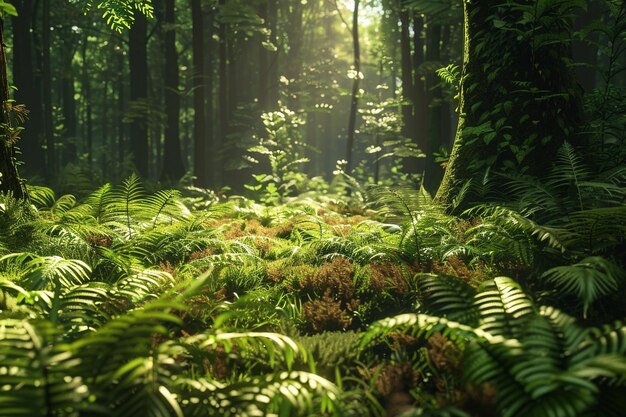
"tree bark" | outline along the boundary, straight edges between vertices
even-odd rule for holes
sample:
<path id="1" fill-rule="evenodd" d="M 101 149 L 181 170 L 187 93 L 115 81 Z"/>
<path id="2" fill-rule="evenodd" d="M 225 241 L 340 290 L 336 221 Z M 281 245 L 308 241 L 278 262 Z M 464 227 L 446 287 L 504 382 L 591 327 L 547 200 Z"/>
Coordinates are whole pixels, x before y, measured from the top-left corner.
<path id="1" fill-rule="evenodd" d="M 147 21 L 145 16 L 140 13 L 135 13 L 135 21 L 129 32 L 129 59 L 130 81 L 130 103 L 133 104 L 143 106 L 147 105 L 148 91 L 147 34 Z M 149 154 L 148 143 L 148 121 L 145 113 L 142 110 L 141 114 L 133 114 L 133 119 L 130 130 L 130 136 L 132 139 L 130 149 L 132 153 L 134 163 L 139 175 L 145 178 L 148 176 Z"/>
<path id="2" fill-rule="evenodd" d="M 206 48 L 206 62 L 204 78 L 206 85 L 205 89 L 206 103 L 206 146 L 207 158 L 205 163 L 208 167 L 208 174 L 209 186 L 216 189 L 219 183 L 218 179 L 221 171 L 218 165 L 218 145 L 216 142 L 215 127 L 214 83 L 215 85 L 215 43 L 213 39 L 215 22 L 215 9 L 211 8 L 208 13 L 207 19 Z"/>
<path id="3" fill-rule="evenodd" d="M 43 133 L 43 125 L 41 101 L 34 80 L 35 76 L 33 69 L 35 68 L 32 35 L 30 31 L 34 12 L 32 0 L 19 0 L 14 2 L 19 16 L 12 18 L 13 38 L 13 84 L 18 88 L 14 93 L 14 98 L 17 104 L 24 104 L 30 112 L 29 117 L 24 125 L 25 129 L 18 145 L 22 151 L 22 158 L 25 163 L 25 172 L 36 175 L 44 174 L 45 162 L 45 156 L 42 145 Z"/>
<path id="4" fill-rule="evenodd" d="M 62 107 L 64 134 L 61 157 L 62 165 L 76 162 L 78 156 L 76 144 L 77 136 L 77 108 L 75 96 L 75 92 L 73 66 L 73 61 L 76 50 L 76 43 L 70 31 L 63 30 L 61 35 L 63 43 L 63 50 L 60 54 L 62 59 L 61 90 Z"/>
<path id="5" fill-rule="evenodd" d="M 360 0 L 355 0 L 352 19 L 353 63 L 354 76 L 351 95 L 351 102 L 347 135 L 346 160 L 347 161 L 346 168 L 347 172 L 351 173 L 353 166 L 353 152 L 355 139 L 356 121 L 357 117 L 358 99 L 361 74 L 360 42 L 359 39 L 359 25 L 358 21 Z"/>
<path id="6" fill-rule="evenodd" d="M 15 162 L 15 156 L 12 142 L 6 139 L 9 132 L 4 128 L 0 140 L 0 193 L 10 193 L 16 198 L 27 198 L 27 192 L 20 179 Z M 11 121 L 9 111 L 9 92 L 7 74 L 7 64 L 4 46 L 4 19 L 0 17 L 0 102 L 2 106 L 0 110 L 0 123 L 6 126 L 10 125 Z"/>
<path id="7" fill-rule="evenodd" d="M 488 172 L 522 173 L 537 176 L 545 175 L 563 141 L 575 142 L 576 137 L 573 132 L 580 123 L 582 108 L 579 89 L 572 71 L 566 63 L 570 49 L 566 43 L 540 42 L 545 36 L 558 34 L 550 31 L 550 27 L 532 22 L 521 24 L 520 14 L 526 9 L 531 14 L 535 4 L 529 0 L 518 0 L 494 6 L 487 1 L 464 2 L 465 32 L 465 48 L 460 100 L 461 115 L 455 142 L 442 183 L 438 190 L 435 201 L 446 207 L 451 207 L 459 187 L 473 178 L 482 178 Z M 571 27 L 569 18 L 558 14 L 558 4 L 554 3 L 545 13 L 553 13 L 561 26 L 553 26 L 552 30 L 568 31 Z M 491 177 L 492 185 L 497 188 L 502 185 L 497 177 Z M 527 34 L 518 38 L 519 33 Z"/>
<path id="8" fill-rule="evenodd" d="M 433 154 L 448 140 L 444 138 L 444 129 L 442 125 L 443 101 L 442 90 L 438 82 L 436 74 L 431 73 L 426 76 L 426 90 L 428 98 L 428 143 L 425 162 L 426 163 L 425 176 L 423 182 L 425 189 L 431 193 L 435 193 L 441 181 L 443 174 L 441 167 L 435 162 Z M 426 61 L 431 62 L 441 62 L 441 53 L 440 53 L 442 33 L 442 25 L 431 21 L 427 26 L 426 35 L 427 48 L 426 49 Z"/>
<path id="9" fill-rule="evenodd" d="M 49 180 L 53 178 L 56 174 L 57 170 L 55 146 L 53 126 L 52 91 L 52 86 L 51 59 L 50 54 L 51 50 L 50 9 L 50 4 L 51 0 L 43 0 L 42 19 L 42 76 L 44 129 L 45 137 L 47 162 L 46 169 L 46 174 Z"/>
<path id="10" fill-rule="evenodd" d="M 258 103 L 260 111 L 267 111 L 269 100 L 269 52 L 260 41 L 258 46 L 259 50 L 258 81 Z M 268 1 L 265 0 L 260 3 L 258 10 L 259 17 L 263 19 L 266 24 L 268 19 Z"/>
<path id="11" fill-rule="evenodd" d="M 218 30 L 219 44 L 218 48 L 219 62 L 219 91 L 218 95 L 219 121 L 219 137 L 216 143 L 216 149 L 220 154 L 224 151 L 223 147 L 227 144 L 228 140 L 230 113 L 229 115 L 228 85 L 228 43 L 226 31 L 226 24 L 220 17 Z M 224 164 L 220 159 L 218 165 L 219 169 L 218 174 L 217 183 L 222 186 L 222 179 L 224 175 Z M 219 0 L 219 6 L 223 8 L 227 0 Z"/>
<path id="12" fill-rule="evenodd" d="M 423 36 L 424 24 L 424 18 L 416 15 L 413 18 L 413 86 L 412 95 L 414 124 L 412 141 L 421 151 L 427 155 L 431 152 L 428 141 L 428 130 L 429 94 L 421 72 L 420 70 L 425 61 L 424 48 L 425 44 Z M 427 165 L 425 158 L 411 158 L 410 166 L 414 169 L 408 172 L 416 174 L 426 174 Z"/>
<path id="13" fill-rule="evenodd" d="M 165 103 L 167 124 L 165 129 L 164 150 L 164 162 L 161 177 L 161 181 L 177 181 L 185 174 L 185 170 L 182 159 L 179 122 L 180 116 L 179 74 L 178 63 L 178 53 L 176 49 L 175 12 L 175 0 L 165 0 L 164 29 L 165 64 Z"/>
<path id="14" fill-rule="evenodd" d="M 204 31 L 202 7 L 200 0 L 191 0 L 192 26 L 193 72 L 193 96 L 194 118 L 194 174 L 196 178 L 196 184 L 201 187 L 208 187 L 210 183 L 210 162 L 209 143 L 207 139 L 205 124 L 206 119 L 205 96 L 205 81 L 203 78 L 205 74 L 204 65 Z"/>
<path id="15" fill-rule="evenodd" d="M 400 44 L 401 66 L 402 96 L 403 101 L 402 106 L 403 128 L 403 136 L 409 138 L 413 138 L 414 134 L 413 101 L 413 87 L 411 51 L 410 30 L 410 18 L 408 10 L 401 10 L 399 14 L 400 22 Z"/>

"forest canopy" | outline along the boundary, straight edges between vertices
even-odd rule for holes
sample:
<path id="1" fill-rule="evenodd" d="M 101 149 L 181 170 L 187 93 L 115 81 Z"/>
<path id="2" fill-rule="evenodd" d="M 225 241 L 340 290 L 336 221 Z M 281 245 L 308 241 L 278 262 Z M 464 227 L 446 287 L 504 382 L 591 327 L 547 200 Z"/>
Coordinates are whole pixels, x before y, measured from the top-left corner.
<path id="1" fill-rule="evenodd" d="M 617 0 L 16 0 L 0 4 L 0 416 L 254 416 L 623 417 L 626 406 L 626 2 Z"/>

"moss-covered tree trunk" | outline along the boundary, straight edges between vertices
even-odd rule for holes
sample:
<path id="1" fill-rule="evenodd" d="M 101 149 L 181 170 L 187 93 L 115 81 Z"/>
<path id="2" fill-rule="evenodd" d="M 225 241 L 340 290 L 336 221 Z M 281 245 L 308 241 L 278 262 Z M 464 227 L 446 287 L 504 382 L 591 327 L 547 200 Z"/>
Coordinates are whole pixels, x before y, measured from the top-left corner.
<path id="1" fill-rule="evenodd" d="M 464 1 L 465 25 L 465 50 L 460 92 L 460 119 L 455 142 L 446 171 L 435 200 L 446 207 L 452 206 L 459 189 L 469 181 L 481 181 L 488 172 L 495 190 L 504 180 L 492 173 L 499 172 L 510 174 L 524 173 L 539 176 L 548 170 L 559 146 L 565 141 L 575 142 L 574 131 L 579 122 L 581 111 L 580 88 L 576 82 L 569 60 L 570 49 L 571 7 L 567 2 L 544 2 L 529 0 L 510 1 L 496 6 L 488 0 Z"/>
<path id="2" fill-rule="evenodd" d="M 7 64 L 4 46 L 4 19 L 0 18 L 0 103 L 1 107 L 0 112 L 0 123 L 2 124 L 0 142 L 0 193 L 10 193 L 17 198 L 22 198 L 26 197 L 26 192 L 20 180 L 15 162 L 13 146 L 13 140 L 15 137 L 11 129 L 9 93 L 7 74 Z"/>

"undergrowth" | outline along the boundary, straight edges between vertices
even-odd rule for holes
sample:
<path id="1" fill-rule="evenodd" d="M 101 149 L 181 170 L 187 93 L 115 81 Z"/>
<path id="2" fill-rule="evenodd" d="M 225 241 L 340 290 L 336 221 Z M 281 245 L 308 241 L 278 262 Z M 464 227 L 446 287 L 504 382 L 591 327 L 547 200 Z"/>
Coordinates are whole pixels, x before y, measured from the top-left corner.
<path id="1" fill-rule="evenodd" d="M 330 197 L 317 199 L 292 197 L 277 205 L 263 205 L 241 197 L 207 203 L 186 191 L 164 190 L 149 194 L 134 175 L 118 185 L 106 184 L 82 199 L 31 186 L 31 204 L 0 196 L 0 415 L 60 416 L 125 415 L 176 416 L 325 416 L 620 416 L 625 408 L 626 348 L 624 259 L 626 224 L 624 177 L 620 171 L 600 181 L 570 146 L 565 145 L 552 173 L 541 182 L 522 177 L 509 179 L 514 202 L 476 206 L 456 217 L 442 212 L 424 190 L 377 186 L 355 197 L 354 210 Z"/>

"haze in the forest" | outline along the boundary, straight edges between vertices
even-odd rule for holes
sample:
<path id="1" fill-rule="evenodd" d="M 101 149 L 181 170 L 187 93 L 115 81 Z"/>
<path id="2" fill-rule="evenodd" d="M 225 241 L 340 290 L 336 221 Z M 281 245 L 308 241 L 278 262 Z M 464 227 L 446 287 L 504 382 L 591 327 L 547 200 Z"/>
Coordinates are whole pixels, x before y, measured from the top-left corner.
<path id="1" fill-rule="evenodd" d="M 626 20 L 624 0 L 87 0 L 0 0 L 0 416 L 301 417 L 623 417 L 626 409 Z"/>

